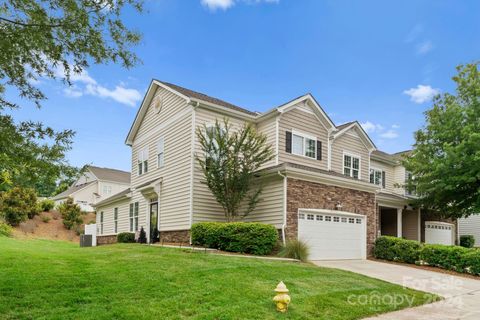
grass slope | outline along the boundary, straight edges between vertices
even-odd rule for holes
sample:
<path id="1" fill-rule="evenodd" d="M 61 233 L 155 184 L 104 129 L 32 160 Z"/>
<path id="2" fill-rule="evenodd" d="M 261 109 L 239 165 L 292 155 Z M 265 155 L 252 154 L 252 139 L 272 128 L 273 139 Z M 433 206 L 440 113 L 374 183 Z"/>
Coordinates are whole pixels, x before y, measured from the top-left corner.
<path id="1" fill-rule="evenodd" d="M 80 248 L 68 242 L 41 240 L 20 240 L 0 237 L 0 319 L 242 319 L 357 319 L 370 315 L 394 310 L 395 306 L 378 304 L 352 305 L 346 301 L 350 294 L 404 294 L 415 298 L 415 306 L 426 301 L 424 294 L 371 278 L 338 270 L 321 268 L 307 264 L 218 256 L 202 253 L 132 244 L 116 245 L 93 248 Z M 280 280 L 284 281 L 290 290 L 292 301 L 288 314 L 284 315 L 276 313 L 272 299 L 274 294 L 273 290 Z"/>

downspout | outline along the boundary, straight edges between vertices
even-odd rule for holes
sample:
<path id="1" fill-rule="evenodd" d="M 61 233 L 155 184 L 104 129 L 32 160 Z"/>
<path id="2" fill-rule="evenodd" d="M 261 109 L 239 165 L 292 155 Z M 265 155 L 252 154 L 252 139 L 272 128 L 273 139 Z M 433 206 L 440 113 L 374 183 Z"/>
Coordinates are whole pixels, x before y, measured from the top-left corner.
<path id="1" fill-rule="evenodd" d="M 200 104 L 197 100 L 195 105 L 192 104 L 193 109 L 192 112 L 192 121 L 191 126 L 192 124 L 191 139 L 191 170 L 190 175 L 191 173 L 190 198 L 190 244 L 192 244 L 192 239 L 191 230 L 193 222 L 193 203 L 194 181 L 194 177 L 195 155 L 194 157 L 195 151 L 195 143 L 196 137 L 195 139 L 196 121 L 196 110 L 199 106 Z"/>
<path id="2" fill-rule="evenodd" d="M 285 230 L 287 222 L 287 204 L 286 206 L 287 200 L 287 177 L 279 171 L 276 173 L 283 178 L 283 190 L 284 194 L 283 205 L 283 223 L 281 228 L 282 232 L 282 239 L 283 245 L 286 245 L 286 241 Z"/>

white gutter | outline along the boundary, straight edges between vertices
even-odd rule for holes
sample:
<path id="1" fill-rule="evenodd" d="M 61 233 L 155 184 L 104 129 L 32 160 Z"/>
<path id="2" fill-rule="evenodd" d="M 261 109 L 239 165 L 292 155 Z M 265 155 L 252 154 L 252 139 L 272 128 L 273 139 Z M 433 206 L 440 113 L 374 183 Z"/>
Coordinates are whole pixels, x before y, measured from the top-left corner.
<path id="1" fill-rule="evenodd" d="M 285 230 L 287 222 L 287 179 L 286 175 L 284 175 L 279 171 L 276 173 L 282 177 L 283 177 L 283 190 L 284 194 L 283 205 L 283 215 L 282 234 L 282 239 L 283 245 L 286 245 L 285 232 Z"/>

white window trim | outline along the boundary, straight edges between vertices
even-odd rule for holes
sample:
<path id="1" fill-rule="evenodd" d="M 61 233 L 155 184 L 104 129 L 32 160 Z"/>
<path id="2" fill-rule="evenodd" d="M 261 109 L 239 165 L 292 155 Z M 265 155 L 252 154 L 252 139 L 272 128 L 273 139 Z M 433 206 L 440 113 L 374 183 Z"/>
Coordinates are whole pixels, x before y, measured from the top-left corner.
<path id="1" fill-rule="evenodd" d="M 113 220 L 114 234 L 117 234 L 118 232 L 118 207 L 115 207 L 113 211 Z M 116 217 L 115 215 L 116 212 Z"/>
<path id="2" fill-rule="evenodd" d="M 380 171 L 379 172 L 381 173 L 380 184 L 375 184 L 373 181 L 372 185 L 373 184 L 380 187 L 380 188 L 384 189 L 387 187 L 385 185 L 385 188 L 383 188 L 383 184 L 382 182 L 384 178 L 383 176 L 384 170 L 381 169 L 377 167 L 370 167 L 369 170 L 369 183 L 370 181 L 370 170 Z"/>
<path id="3" fill-rule="evenodd" d="M 357 154 L 347 151 L 343 151 L 342 158 L 342 174 L 344 174 L 345 164 L 345 155 L 352 157 L 358 158 L 359 160 L 359 167 L 358 172 L 359 170 L 358 176 L 358 180 L 361 180 L 361 171 L 362 165 L 361 156 Z M 353 158 L 352 161 L 352 165 L 349 177 L 353 178 L 353 169 L 352 171 L 353 165 Z"/>
<path id="4" fill-rule="evenodd" d="M 149 154 L 149 150 L 148 146 L 145 146 L 138 151 L 137 158 L 137 174 L 139 175 L 143 175 L 149 172 L 147 171 L 149 170 L 145 171 L 145 160 L 147 163 L 147 167 L 148 169 Z M 142 173 L 139 173 L 138 170 L 138 165 L 141 164 L 142 168 Z"/>
<path id="5" fill-rule="evenodd" d="M 165 165 L 165 140 L 163 136 L 157 140 L 157 168 L 159 169 L 164 167 Z M 163 156 L 163 160 L 162 165 L 160 165 L 159 158 L 160 154 L 164 155 Z M 162 148 L 160 151 L 159 148 L 160 142 L 162 142 Z"/>
<path id="6" fill-rule="evenodd" d="M 318 153 L 317 146 L 317 139 L 315 136 L 296 130 L 292 128 L 291 132 L 292 134 L 292 139 L 291 154 L 297 156 L 303 157 L 312 160 L 316 160 L 317 158 L 317 151 Z M 303 154 L 294 153 L 293 150 L 293 135 L 301 136 L 303 139 Z M 306 146 L 306 142 L 305 138 L 312 140 L 315 142 L 315 152 L 314 157 L 310 157 L 305 155 Z"/>

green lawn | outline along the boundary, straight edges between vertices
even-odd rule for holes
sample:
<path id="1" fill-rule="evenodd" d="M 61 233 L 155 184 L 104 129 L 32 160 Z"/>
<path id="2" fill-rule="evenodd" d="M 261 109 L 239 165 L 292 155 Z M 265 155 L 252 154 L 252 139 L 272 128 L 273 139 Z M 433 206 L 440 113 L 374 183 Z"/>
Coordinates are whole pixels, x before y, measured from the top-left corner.
<path id="1" fill-rule="evenodd" d="M 227 257 L 175 249 L 143 246 L 134 244 L 105 246 L 94 248 L 81 248 L 71 243 L 42 240 L 19 240 L 0 237 L 0 319 L 356 319 L 375 314 L 395 310 L 395 306 L 386 304 L 351 305 L 347 301 L 349 295 L 378 294 L 399 294 L 414 298 L 414 306 L 427 301 L 423 293 L 407 290 L 395 285 L 348 272 L 321 268 L 308 264 Z M 290 290 L 292 301 L 287 315 L 277 314 L 272 301 L 274 288 L 280 280 L 284 281 Z M 407 306 L 406 302 L 396 309 Z"/>

